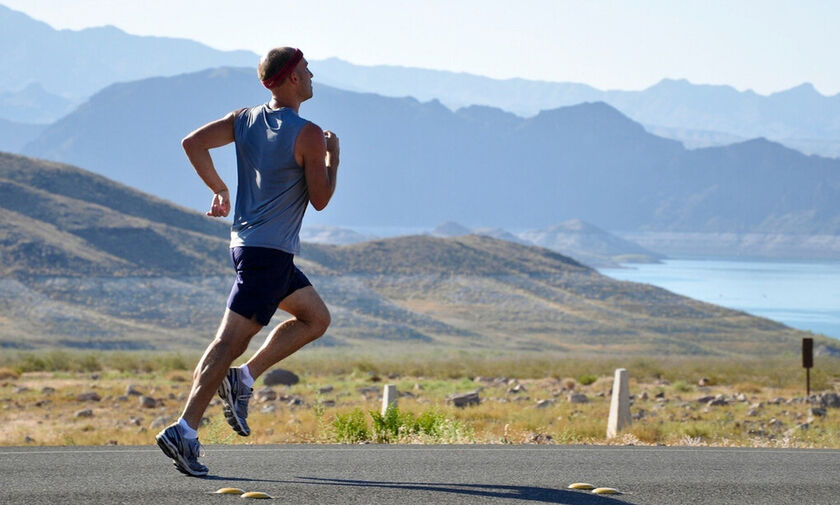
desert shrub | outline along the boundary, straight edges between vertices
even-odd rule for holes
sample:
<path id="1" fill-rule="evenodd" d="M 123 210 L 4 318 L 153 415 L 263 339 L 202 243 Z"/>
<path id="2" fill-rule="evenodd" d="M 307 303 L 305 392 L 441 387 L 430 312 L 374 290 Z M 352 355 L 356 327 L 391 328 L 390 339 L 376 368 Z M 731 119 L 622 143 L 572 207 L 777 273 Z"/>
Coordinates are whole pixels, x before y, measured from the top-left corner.
<path id="1" fill-rule="evenodd" d="M 692 391 L 692 386 L 681 380 L 677 380 L 671 385 L 675 391 L 684 393 Z"/>
<path id="2" fill-rule="evenodd" d="M 160 367 L 165 370 L 188 370 L 192 368 L 193 364 L 188 362 L 181 354 L 167 354 L 160 361 Z"/>
<path id="3" fill-rule="evenodd" d="M 710 430 L 708 426 L 695 423 L 688 423 L 680 426 L 679 430 L 682 435 L 692 438 L 708 438 L 710 435 Z"/>
<path id="4" fill-rule="evenodd" d="M 599 378 L 595 375 L 589 374 L 583 374 L 577 378 L 577 382 L 585 386 L 589 385 L 597 381 L 598 379 Z"/>
<path id="5" fill-rule="evenodd" d="M 336 414 L 335 419 L 332 424 L 335 437 L 338 442 L 351 443 L 357 443 L 369 440 L 371 437 L 364 414 L 361 409 L 358 408 L 347 414 Z"/>
<path id="6" fill-rule="evenodd" d="M 399 437 L 401 429 L 406 430 L 413 424 L 413 416 L 409 413 L 402 414 L 396 406 L 392 405 L 386 409 L 384 415 L 374 411 L 369 412 L 372 418 L 372 429 L 375 441 L 384 442 L 391 441 Z"/>
<path id="7" fill-rule="evenodd" d="M 592 441 L 600 439 L 604 437 L 605 429 L 601 423 L 573 423 L 565 427 L 554 435 L 554 440 L 559 444 L 568 444 L 591 443 Z"/>
<path id="8" fill-rule="evenodd" d="M 41 358 L 37 356 L 30 354 L 22 355 L 17 364 L 18 368 L 23 372 L 42 371 L 46 369 L 46 362 Z"/>
<path id="9" fill-rule="evenodd" d="M 635 423 L 630 427 L 629 432 L 636 437 L 642 442 L 647 443 L 659 443 L 664 439 L 665 433 L 663 427 L 657 423 Z"/>
<path id="10" fill-rule="evenodd" d="M 340 442 L 356 443 L 369 440 L 381 443 L 386 443 L 416 439 L 442 442 L 467 440 L 473 435 L 459 422 L 447 419 L 443 413 L 434 409 L 428 409 L 417 415 L 410 412 L 402 412 L 397 406 L 393 405 L 388 408 L 384 414 L 374 411 L 369 412 L 371 422 L 369 427 L 363 411 L 357 409 L 347 414 L 337 414 L 332 424 L 335 439 Z"/>
<path id="11" fill-rule="evenodd" d="M 187 374 L 182 371 L 172 370 L 166 374 L 166 379 L 172 382 L 186 382 L 192 380 Z"/>
<path id="12" fill-rule="evenodd" d="M 20 373 L 13 369 L 5 367 L 0 368 L 0 380 L 14 379 L 18 379 L 20 377 Z"/>
<path id="13" fill-rule="evenodd" d="M 102 370 L 102 366 L 97 356 L 93 354 L 85 354 L 78 357 L 76 368 L 77 371 L 90 372 L 98 371 Z"/>
<path id="14" fill-rule="evenodd" d="M 740 393 L 745 393 L 757 394 L 763 391 L 763 387 L 753 382 L 743 382 L 734 386 L 735 390 Z"/>
<path id="15" fill-rule="evenodd" d="M 811 390 L 816 392 L 829 390 L 833 390 L 833 377 L 824 370 L 819 368 L 815 368 L 811 370 L 810 378 L 811 384 Z M 802 381 L 804 384 L 804 379 Z"/>
<path id="16" fill-rule="evenodd" d="M 446 423 L 446 419 L 444 413 L 429 409 L 420 414 L 415 422 L 416 430 L 418 432 L 433 437 L 440 437 L 444 430 Z"/>

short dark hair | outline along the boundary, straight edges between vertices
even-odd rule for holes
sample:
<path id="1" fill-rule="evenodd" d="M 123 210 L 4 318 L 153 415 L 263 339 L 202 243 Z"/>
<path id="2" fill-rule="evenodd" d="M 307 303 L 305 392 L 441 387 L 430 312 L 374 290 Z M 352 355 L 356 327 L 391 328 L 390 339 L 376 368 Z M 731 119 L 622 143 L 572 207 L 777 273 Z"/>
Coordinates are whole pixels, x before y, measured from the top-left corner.
<path id="1" fill-rule="evenodd" d="M 258 76 L 260 81 L 264 81 L 275 75 L 290 59 L 291 57 L 295 55 L 296 49 L 292 47 L 280 47 L 269 50 L 261 59 L 258 66 Z"/>

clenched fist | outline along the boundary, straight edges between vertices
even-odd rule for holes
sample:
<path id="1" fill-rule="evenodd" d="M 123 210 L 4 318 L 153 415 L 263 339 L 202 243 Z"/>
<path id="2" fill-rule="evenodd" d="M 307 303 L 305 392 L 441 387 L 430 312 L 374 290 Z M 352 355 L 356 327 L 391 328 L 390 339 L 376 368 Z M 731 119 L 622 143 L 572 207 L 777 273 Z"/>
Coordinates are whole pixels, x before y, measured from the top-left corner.
<path id="1" fill-rule="evenodd" d="M 216 217 L 227 217 L 230 211 L 230 204 L 229 191 L 226 189 L 214 194 L 210 209 L 206 214 L 207 216 Z"/>
<path id="2" fill-rule="evenodd" d="M 326 147 L 327 151 L 331 156 L 338 157 L 340 149 L 338 136 L 333 132 L 329 130 L 325 130 L 324 134 L 326 142 Z"/>

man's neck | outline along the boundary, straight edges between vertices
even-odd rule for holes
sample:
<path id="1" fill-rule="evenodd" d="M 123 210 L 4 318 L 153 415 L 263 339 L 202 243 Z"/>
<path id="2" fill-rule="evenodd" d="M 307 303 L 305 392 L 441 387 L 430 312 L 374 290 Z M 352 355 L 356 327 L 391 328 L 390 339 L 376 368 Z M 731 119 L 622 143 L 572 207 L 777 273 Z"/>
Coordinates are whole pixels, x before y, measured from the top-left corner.
<path id="1" fill-rule="evenodd" d="M 274 95 L 269 102 L 269 107 L 273 109 L 279 109 L 285 107 L 293 109 L 297 114 L 298 110 L 299 112 L 300 102 L 296 100 L 283 97 L 279 97 Z"/>

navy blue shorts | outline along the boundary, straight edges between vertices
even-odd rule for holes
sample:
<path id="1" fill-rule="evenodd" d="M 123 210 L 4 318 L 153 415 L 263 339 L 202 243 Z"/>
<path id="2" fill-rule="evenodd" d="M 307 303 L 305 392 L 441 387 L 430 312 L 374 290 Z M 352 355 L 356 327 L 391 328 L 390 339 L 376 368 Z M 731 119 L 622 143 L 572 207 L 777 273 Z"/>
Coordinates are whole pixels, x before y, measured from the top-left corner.
<path id="1" fill-rule="evenodd" d="M 312 284 L 293 262 L 294 255 L 276 249 L 257 247 L 234 247 L 229 250 L 236 273 L 236 280 L 231 290 L 226 306 L 232 311 L 249 319 L 255 316 L 257 321 L 264 326 L 268 325 L 280 302 L 295 291 Z"/>

